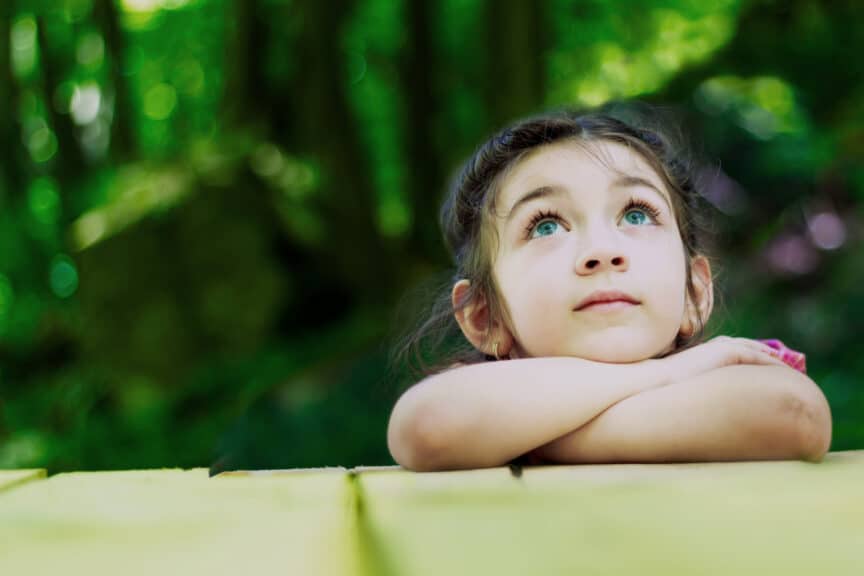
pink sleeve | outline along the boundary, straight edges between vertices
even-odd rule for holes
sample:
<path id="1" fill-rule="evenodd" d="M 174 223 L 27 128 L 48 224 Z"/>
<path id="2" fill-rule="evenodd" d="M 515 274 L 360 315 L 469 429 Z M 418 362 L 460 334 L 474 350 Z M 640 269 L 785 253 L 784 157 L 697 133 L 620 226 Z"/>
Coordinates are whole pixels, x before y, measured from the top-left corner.
<path id="1" fill-rule="evenodd" d="M 789 366 L 801 372 L 806 374 L 806 359 L 804 354 L 787 347 L 778 339 L 763 339 L 758 341 L 760 341 L 780 352 L 780 359 Z"/>

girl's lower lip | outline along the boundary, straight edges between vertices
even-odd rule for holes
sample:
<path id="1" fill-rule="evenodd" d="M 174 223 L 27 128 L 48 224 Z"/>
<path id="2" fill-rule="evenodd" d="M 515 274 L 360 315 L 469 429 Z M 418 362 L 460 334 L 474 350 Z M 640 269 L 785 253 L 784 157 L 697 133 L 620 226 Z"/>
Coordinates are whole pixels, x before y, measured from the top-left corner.
<path id="1" fill-rule="evenodd" d="M 589 310 L 599 312 L 611 312 L 625 309 L 637 305 L 631 302 L 622 300 L 617 300 L 613 301 L 601 302 L 592 303 L 578 311 L 584 311 Z"/>

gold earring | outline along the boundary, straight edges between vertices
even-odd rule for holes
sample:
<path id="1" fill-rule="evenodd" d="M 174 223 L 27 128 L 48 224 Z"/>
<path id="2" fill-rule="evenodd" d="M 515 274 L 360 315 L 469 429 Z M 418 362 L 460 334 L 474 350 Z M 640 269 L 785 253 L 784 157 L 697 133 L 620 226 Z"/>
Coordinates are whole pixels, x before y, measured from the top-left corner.
<path id="1" fill-rule="evenodd" d="M 497 341 L 493 343 L 492 351 L 494 356 L 495 356 L 496 360 L 500 360 L 500 358 L 498 352 L 498 343 Z"/>

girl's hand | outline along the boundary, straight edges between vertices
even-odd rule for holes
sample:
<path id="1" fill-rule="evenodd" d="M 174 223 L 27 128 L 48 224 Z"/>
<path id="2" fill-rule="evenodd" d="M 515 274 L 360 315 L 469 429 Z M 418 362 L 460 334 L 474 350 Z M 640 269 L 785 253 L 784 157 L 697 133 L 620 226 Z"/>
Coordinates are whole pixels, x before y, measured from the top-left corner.
<path id="1" fill-rule="evenodd" d="M 725 336 L 718 336 L 704 343 L 658 360 L 665 371 L 667 383 L 682 381 L 699 374 L 722 367 L 739 364 L 772 365 L 788 366 L 780 359 L 780 352 L 766 344 L 750 339 Z"/>

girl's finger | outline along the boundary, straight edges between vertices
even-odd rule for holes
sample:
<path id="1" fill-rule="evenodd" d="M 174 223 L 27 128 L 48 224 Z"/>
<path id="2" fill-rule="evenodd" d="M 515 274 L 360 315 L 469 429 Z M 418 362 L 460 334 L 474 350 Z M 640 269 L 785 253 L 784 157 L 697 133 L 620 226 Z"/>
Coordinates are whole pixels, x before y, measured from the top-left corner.
<path id="1" fill-rule="evenodd" d="M 763 364 L 785 365 L 781 358 L 780 352 L 764 343 L 749 339 L 742 338 L 738 339 L 740 344 L 746 347 L 747 351 L 753 354 L 753 363 Z"/>
<path id="2" fill-rule="evenodd" d="M 762 351 L 762 356 L 768 359 L 769 363 L 779 365 L 785 365 L 781 358 L 779 351 L 772 349 Z"/>
<path id="3" fill-rule="evenodd" d="M 766 343 L 755 340 L 749 339 L 742 339 L 748 346 L 752 347 L 776 357 L 780 357 L 781 353 L 775 348 Z"/>

